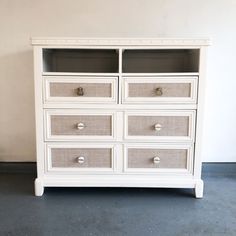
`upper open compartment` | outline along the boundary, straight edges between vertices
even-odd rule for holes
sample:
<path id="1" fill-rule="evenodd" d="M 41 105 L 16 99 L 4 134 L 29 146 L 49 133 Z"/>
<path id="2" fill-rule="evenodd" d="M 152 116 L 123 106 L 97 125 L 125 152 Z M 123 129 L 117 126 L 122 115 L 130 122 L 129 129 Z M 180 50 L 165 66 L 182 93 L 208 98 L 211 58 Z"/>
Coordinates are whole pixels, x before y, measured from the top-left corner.
<path id="1" fill-rule="evenodd" d="M 43 72 L 53 72 L 58 73 L 56 72 L 75 73 L 118 73 L 119 53 L 114 49 L 56 49 L 48 48 L 43 50 Z"/>
<path id="2" fill-rule="evenodd" d="M 122 70 L 123 73 L 195 73 L 199 72 L 199 49 L 127 49 L 123 51 Z"/>

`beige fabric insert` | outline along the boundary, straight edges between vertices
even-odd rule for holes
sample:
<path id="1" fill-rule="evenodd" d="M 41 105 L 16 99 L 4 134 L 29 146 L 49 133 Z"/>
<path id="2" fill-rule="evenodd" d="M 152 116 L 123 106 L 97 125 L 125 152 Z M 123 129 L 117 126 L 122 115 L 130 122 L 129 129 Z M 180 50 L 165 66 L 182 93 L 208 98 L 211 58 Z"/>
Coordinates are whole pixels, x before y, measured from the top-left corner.
<path id="1" fill-rule="evenodd" d="M 112 150 L 109 148 L 55 148 L 51 149 L 52 167 L 68 167 L 83 168 L 87 167 L 94 168 L 112 168 Z M 81 163 L 83 164 L 78 163 L 78 157 L 80 157 L 81 156 L 85 157 L 84 158 L 84 163 Z"/>
<path id="2" fill-rule="evenodd" d="M 187 167 L 187 150 L 181 149 L 147 149 L 131 148 L 129 149 L 128 150 L 128 168 L 182 168 L 186 169 Z M 157 164 L 153 163 L 153 158 L 157 156 L 160 158 L 160 162 Z"/>
<path id="3" fill-rule="evenodd" d="M 164 97 L 190 97 L 191 95 L 191 84 L 189 83 L 130 83 L 129 86 L 129 97 L 157 97 L 155 98 Z M 157 96 L 156 92 L 156 88 L 162 88 L 162 93 L 164 93 L 160 96 Z"/>
<path id="4" fill-rule="evenodd" d="M 93 136 L 100 135 L 108 135 L 108 136 L 112 135 L 112 116 L 106 115 L 52 115 L 51 118 L 51 134 L 54 135 L 95 135 Z M 82 122 L 85 126 L 85 128 L 81 130 L 77 129 L 77 124 Z"/>
<path id="5" fill-rule="evenodd" d="M 111 97 L 112 95 L 112 85 L 109 83 L 51 83 L 50 86 L 50 95 L 53 97 L 101 97 Z M 84 95 L 82 96 L 78 96 L 77 93 L 77 88 L 80 88 L 78 87 L 83 87 Z"/>
<path id="6" fill-rule="evenodd" d="M 187 116 L 129 116 L 128 119 L 128 135 L 133 136 L 188 136 L 189 130 L 189 117 Z M 155 124 L 160 124 L 162 125 L 162 129 L 160 131 L 156 131 L 154 127 Z"/>

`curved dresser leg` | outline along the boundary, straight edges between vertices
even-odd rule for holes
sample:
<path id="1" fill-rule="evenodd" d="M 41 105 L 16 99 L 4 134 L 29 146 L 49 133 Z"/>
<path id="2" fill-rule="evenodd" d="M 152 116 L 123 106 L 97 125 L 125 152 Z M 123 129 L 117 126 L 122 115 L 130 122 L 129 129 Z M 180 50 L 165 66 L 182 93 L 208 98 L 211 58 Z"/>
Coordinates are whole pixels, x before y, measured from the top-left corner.
<path id="1" fill-rule="evenodd" d="M 203 194 L 204 184 L 202 180 L 198 180 L 195 186 L 195 197 L 198 198 L 202 198 L 203 196 Z"/>
<path id="2" fill-rule="evenodd" d="M 37 178 L 35 180 L 35 196 L 42 196 L 44 192 L 44 188 L 43 181 L 41 179 Z"/>

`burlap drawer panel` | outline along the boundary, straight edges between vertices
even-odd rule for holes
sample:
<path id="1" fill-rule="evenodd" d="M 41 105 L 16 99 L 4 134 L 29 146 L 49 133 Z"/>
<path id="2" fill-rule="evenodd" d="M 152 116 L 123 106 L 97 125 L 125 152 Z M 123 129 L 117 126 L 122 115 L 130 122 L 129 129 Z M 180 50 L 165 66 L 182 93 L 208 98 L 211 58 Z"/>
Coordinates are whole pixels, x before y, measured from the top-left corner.
<path id="1" fill-rule="evenodd" d="M 80 168 L 91 167 L 98 168 L 112 168 L 112 150 L 109 148 L 53 148 L 51 151 L 51 155 L 52 167 L 73 167 Z M 77 158 L 81 156 L 83 156 L 85 160 L 83 164 L 79 164 Z"/>
<path id="2" fill-rule="evenodd" d="M 129 116 L 128 119 L 128 135 L 135 136 L 135 135 L 140 136 L 188 136 L 189 130 L 189 117 L 187 116 Z M 156 124 L 160 124 L 162 125 L 162 129 L 160 131 L 156 131 L 154 128 L 155 123 Z"/>
<path id="3" fill-rule="evenodd" d="M 51 118 L 51 134 L 54 135 L 95 135 L 93 136 L 100 135 L 112 135 L 112 116 L 106 115 L 56 115 L 52 115 Z M 77 124 L 80 123 L 84 123 L 86 127 L 85 128 L 81 130 L 77 129 Z"/>
<path id="4" fill-rule="evenodd" d="M 141 149 L 132 148 L 128 149 L 128 168 L 183 168 L 187 169 L 187 150 L 181 149 Z M 156 164 L 153 163 L 153 158 L 157 155 L 160 159 L 160 163 Z"/>
<path id="5" fill-rule="evenodd" d="M 129 86 L 129 97 L 190 97 L 191 95 L 191 84 L 189 83 L 130 83 Z M 161 96 L 157 96 L 156 93 L 156 88 L 162 88 L 162 90 L 163 94 Z"/>
<path id="6" fill-rule="evenodd" d="M 112 85 L 109 83 L 56 83 L 56 82 L 50 84 L 50 95 L 53 97 L 111 97 L 112 95 Z M 82 96 L 78 96 L 77 93 L 77 88 L 80 88 L 78 87 L 82 87 L 84 91 L 84 95 Z"/>

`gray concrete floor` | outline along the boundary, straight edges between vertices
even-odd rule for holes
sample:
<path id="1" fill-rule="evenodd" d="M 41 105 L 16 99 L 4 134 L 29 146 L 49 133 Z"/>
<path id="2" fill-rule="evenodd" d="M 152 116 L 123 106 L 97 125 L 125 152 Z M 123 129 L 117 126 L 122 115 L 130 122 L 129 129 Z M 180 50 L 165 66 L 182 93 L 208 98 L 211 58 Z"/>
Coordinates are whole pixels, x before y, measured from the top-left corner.
<path id="1" fill-rule="evenodd" d="M 194 198 L 192 190 L 188 189 L 137 189 L 115 188 L 47 188 L 42 198 L 33 196 L 33 186 L 34 174 L 0 174 L 0 235 L 19 236 L 56 235 L 54 236 L 93 235 L 133 235 L 137 236 L 142 235 L 173 236 L 177 235 L 182 236 L 202 235 L 207 236 L 229 235 L 236 236 L 236 175 L 216 175 L 204 177 L 205 183 L 205 195 L 203 199 L 199 200 Z"/>

